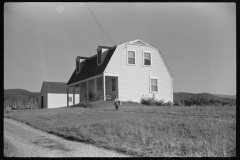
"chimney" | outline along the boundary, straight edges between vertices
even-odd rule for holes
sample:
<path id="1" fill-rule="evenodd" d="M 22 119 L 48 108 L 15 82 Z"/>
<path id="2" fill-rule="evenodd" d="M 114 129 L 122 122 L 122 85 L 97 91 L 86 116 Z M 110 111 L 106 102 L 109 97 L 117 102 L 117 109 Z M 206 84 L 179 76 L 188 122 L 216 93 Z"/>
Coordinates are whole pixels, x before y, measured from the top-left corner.
<path id="1" fill-rule="evenodd" d="M 87 61 L 88 57 L 77 56 L 76 61 L 76 73 L 79 73 L 81 70 L 85 62 L 86 59 Z"/>

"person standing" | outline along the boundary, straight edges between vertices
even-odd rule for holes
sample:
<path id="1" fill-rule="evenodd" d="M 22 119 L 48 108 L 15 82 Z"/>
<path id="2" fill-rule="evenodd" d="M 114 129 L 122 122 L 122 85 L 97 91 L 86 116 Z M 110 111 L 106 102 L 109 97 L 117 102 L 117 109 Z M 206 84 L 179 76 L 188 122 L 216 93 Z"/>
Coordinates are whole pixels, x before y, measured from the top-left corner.
<path id="1" fill-rule="evenodd" d="M 115 98 L 114 103 L 115 107 L 115 111 L 116 109 L 117 111 L 120 104 L 118 103 L 120 103 L 116 95 Z"/>

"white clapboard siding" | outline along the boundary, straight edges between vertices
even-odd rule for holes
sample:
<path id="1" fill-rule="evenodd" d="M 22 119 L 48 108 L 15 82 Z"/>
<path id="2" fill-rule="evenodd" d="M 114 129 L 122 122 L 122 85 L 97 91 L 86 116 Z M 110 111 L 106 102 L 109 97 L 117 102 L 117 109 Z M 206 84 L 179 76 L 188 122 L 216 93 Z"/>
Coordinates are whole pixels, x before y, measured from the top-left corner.
<path id="1" fill-rule="evenodd" d="M 105 70 L 106 73 L 119 74 L 119 84 L 120 84 L 119 88 L 120 96 L 119 98 L 124 101 L 132 100 L 130 101 L 140 102 L 141 97 L 144 95 L 151 97 L 153 93 L 150 93 L 149 86 L 150 80 L 149 82 L 149 77 L 152 76 L 158 77 L 159 81 L 159 93 L 156 94 L 156 99 L 164 99 L 166 103 L 166 101 L 173 101 L 172 94 L 172 78 L 165 65 L 160 55 L 159 51 L 151 47 L 140 45 L 128 45 L 122 44 L 123 45 L 118 45 L 107 66 Z M 136 51 L 136 65 L 131 66 L 127 65 L 127 59 L 126 48 L 131 49 Z M 143 51 L 150 51 L 152 56 L 152 67 L 147 67 L 143 66 Z"/>
<path id="2" fill-rule="evenodd" d="M 55 93 L 48 93 L 48 103 L 47 108 L 53 108 L 66 107 L 67 105 L 67 94 Z M 75 94 L 75 104 L 79 103 L 79 94 Z M 69 106 L 73 105 L 73 102 L 69 102 Z M 69 97 L 73 97 L 73 94 L 69 94 Z M 73 98 L 72 99 L 73 101 Z"/>

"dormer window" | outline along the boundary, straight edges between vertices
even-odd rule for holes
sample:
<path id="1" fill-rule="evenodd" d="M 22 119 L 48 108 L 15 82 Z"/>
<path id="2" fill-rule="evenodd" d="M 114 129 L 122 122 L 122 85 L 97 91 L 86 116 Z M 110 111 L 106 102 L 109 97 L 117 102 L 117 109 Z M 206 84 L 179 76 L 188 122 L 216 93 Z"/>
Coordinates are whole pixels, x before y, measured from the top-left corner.
<path id="1" fill-rule="evenodd" d="M 99 50 L 97 54 L 97 63 L 98 65 L 102 63 L 102 53 L 101 52 L 103 51 Z"/>
<path id="2" fill-rule="evenodd" d="M 78 74 L 81 70 L 84 65 L 85 61 L 89 58 L 87 57 L 77 56 L 76 61 L 76 73 Z"/>
<path id="3" fill-rule="evenodd" d="M 107 54 L 107 52 L 105 52 L 111 48 L 112 47 L 102 46 L 98 46 L 97 51 L 97 65 L 101 65 L 103 62 Z"/>
<path id="4" fill-rule="evenodd" d="M 78 60 L 76 60 L 76 73 L 79 73 L 80 71 L 80 61 Z"/>

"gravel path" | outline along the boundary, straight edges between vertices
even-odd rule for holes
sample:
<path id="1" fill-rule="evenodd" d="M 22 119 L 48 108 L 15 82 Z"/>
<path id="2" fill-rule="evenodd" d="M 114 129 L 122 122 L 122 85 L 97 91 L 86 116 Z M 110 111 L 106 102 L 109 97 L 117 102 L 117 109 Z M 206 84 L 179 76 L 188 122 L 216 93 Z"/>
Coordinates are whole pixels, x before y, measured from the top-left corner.
<path id="1" fill-rule="evenodd" d="M 14 144 L 14 147 L 18 148 L 17 152 L 17 156 L 22 157 L 129 157 L 129 155 L 126 155 L 105 149 L 101 148 L 88 144 L 78 142 L 70 141 L 54 135 L 45 132 L 31 127 L 27 125 L 17 121 L 10 119 L 4 118 L 4 137 L 12 143 Z"/>

